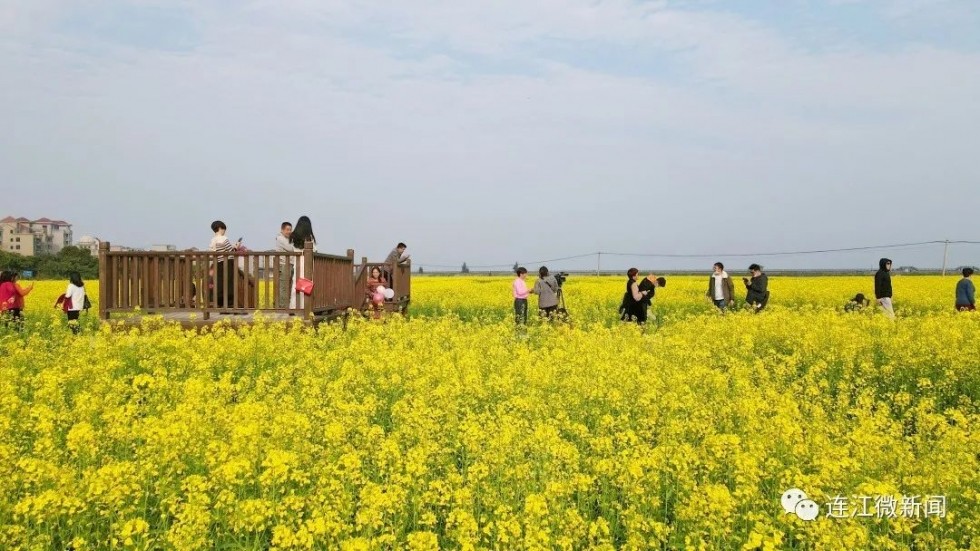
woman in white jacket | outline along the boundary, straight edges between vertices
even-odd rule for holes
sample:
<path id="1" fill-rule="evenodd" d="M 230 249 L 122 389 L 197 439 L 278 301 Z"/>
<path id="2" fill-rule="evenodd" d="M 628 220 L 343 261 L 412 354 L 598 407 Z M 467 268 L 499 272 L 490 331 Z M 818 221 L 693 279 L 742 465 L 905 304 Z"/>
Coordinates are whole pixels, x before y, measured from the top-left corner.
<path id="1" fill-rule="evenodd" d="M 295 252 L 303 252 L 307 241 L 311 241 L 313 245 L 313 251 L 316 252 L 316 239 L 312 229 L 312 223 L 308 216 L 301 216 L 294 227 L 291 235 L 291 239 Z M 305 296 L 301 293 L 297 293 L 295 289 L 297 278 L 301 277 L 305 277 L 305 260 L 303 256 L 299 256 L 293 277 L 289 308 L 291 309 L 304 308 L 304 304 Z"/>
<path id="2" fill-rule="evenodd" d="M 79 316 L 85 305 L 86 294 L 83 280 L 78 272 L 70 272 L 69 277 L 69 283 L 65 295 L 65 299 L 71 301 L 67 311 L 68 324 L 74 334 L 78 334 L 80 330 L 79 323 Z"/>

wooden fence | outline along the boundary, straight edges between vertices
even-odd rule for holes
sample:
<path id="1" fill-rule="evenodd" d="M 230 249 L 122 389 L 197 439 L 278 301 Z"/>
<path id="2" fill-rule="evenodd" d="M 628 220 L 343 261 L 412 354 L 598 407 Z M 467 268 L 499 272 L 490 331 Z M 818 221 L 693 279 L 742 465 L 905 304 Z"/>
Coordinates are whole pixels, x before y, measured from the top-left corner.
<path id="1" fill-rule="evenodd" d="M 102 242 L 99 252 L 100 286 L 99 316 L 108 320 L 112 314 L 123 313 L 176 314 L 198 314 L 207 321 L 214 314 L 247 314 L 259 311 L 299 315 L 308 320 L 324 318 L 358 305 L 355 301 L 353 250 L 348 250 L 345 256 L 314 253 L 310 242 L 302 252 L 251 251 L 239 253 L 184 251 L 150 252 L 110 252 L 110 243 Z M 314 285 L 310 297 L 294 291 L 295 274 L 312 281 Z"/>

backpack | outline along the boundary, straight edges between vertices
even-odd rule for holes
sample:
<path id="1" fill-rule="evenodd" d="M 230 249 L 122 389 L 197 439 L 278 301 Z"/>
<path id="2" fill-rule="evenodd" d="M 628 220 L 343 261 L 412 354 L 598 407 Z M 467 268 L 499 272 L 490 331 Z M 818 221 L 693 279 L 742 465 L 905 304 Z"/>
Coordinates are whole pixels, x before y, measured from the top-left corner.
<path id="1" fill-rule="evenodd" d="M 91 306 L 92 306 L 87 294 L 84 296 L 83 309 L 87 310 L 91 308 Z"/>

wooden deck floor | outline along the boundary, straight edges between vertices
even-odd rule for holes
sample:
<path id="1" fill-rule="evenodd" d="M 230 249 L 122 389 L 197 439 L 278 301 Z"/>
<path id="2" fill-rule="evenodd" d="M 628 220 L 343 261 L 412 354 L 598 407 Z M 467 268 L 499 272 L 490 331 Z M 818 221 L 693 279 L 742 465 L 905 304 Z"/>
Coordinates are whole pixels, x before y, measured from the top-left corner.
<path id="1" fill-rule="evenodd" d="M 254 312 L 239 314 L 224 314 L 212 313 L 206 320 L 202 313 L 190 312 L 170 312 L 159 314 L 115 314 L 108 320 L 110 324 L 139 325 L 145 320 L 160 320 L 166 323 L 178 323 L 187 328 L 198 328 L 213 325 L 220 322 L 226 322 L 232 325 L 244 325 L 258 323 L 288 323 L 296 320 L 316 324 L 344 317 L 345 312 L 339 311 L 317 316 L 309 320 L 304 319 L 302 315 L 293 315 L 276 312 Z"/>
<path id="2" fill-rule="evenodd" d="M 300 314 L 292 314 L 281 312 L 257 311 L 232 314 L 211 313 L 206 320 L 202 312 L 188 311 L 156 313 L 149 312 L 144 314 L 114 312 L 108 321 L 109 323 L 130 326 L 140 325 L 145 320 L 160 320 L 166 323 L 178 323 L 185 328 L 199 328 L 209 326 L 221 322 L 226 322 L 232 325 L 244 325 L 258 323 L 288 323 L 298 320 L 315 326 L 323 322 L 338 320 L 346 324 L 347 315 L 370 314 L 365 311 L 353 311 L 349 314 L 344 310 L 334 310 L 326 313 L 315 315 L 310 319 L 306 319 Z M 390 313 L 407 313 L 408 300 L 403 301 L 385 303 L 385 310 Z"/>

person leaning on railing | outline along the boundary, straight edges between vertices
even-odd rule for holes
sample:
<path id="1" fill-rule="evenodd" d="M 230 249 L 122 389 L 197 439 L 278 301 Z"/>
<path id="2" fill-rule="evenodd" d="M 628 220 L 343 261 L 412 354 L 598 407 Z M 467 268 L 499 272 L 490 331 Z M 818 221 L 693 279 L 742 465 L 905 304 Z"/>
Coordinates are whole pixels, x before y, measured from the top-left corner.
<path id="1" fill-rule="evenodd" d="M 394 249 L 390 252 L 385 261 L 385 275 L 388 281 L 393 281 L 396 267 L 398 266 L 405 265 L 411 257 L 405 253 L 407 246 L 404 242 L 399 242 Z"/>

